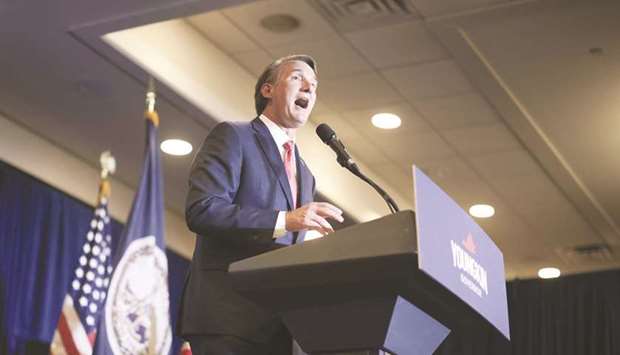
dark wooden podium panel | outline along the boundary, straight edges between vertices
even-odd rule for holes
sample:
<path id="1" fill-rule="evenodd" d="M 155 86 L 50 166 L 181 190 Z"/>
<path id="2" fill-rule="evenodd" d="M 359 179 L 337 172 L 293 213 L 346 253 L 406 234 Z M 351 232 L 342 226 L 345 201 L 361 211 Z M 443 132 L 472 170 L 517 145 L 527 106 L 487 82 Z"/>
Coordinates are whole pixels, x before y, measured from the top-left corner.
<path id="1" fill-rule="evenodd" d="M 333 352 L 386 350 L 398 354 L 433 353 L 402 351 L 407 347 L 424 348 L 426 339 L 430 339 L 444 327 L 456 332 L 461 327 L 481 326 L 488 327 L 488 323 L 478 313 L 449 291 L 418 269 L 415 218 L 413 211 L 404 211 L 369 222 L 352 226 L 322 238 L 273 251 L 233 263 L 229 269 L 235 288 L 246 297 L 281 314 L 284 322 L 305 351 L 313 354 Z M 444 334 L 437 345 L 444 339 Z"/>

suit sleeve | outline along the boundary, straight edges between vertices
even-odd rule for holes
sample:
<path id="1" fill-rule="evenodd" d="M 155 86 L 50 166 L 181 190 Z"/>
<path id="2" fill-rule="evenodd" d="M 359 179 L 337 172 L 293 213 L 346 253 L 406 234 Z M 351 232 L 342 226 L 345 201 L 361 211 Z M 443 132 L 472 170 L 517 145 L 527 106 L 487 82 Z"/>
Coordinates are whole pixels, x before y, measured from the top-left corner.
<path id="1" fill-rule="evenodd" d="M 232 124 L 224 122 L 214 127 L 205 140 L 192 165 L 189 181 L 189 189 L 186 204 L 186 220 L 190 230 L 200 235 L 206 235 L 224 238 L 231 243 L 239 245 L 263 245 L 273 243 L 272 239 L 278 211 L 237 205 L 234 201 L 239 185 L 241 171 L 243 162 L 242 145 L 236 129 Z"/>

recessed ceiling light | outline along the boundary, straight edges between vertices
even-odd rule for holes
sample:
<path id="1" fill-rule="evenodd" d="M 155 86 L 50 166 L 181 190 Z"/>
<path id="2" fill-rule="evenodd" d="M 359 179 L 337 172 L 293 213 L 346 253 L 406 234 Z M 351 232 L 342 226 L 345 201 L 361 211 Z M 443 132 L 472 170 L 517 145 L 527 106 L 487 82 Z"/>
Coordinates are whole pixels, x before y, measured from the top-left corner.
<path id="1" fill-rule="evenodd" d="M 371 121 L 373 125 L 379 128 L 386 129 L 393 129 L 397 128 L 401 125 L 401 121 L 400 117 L 394 114 L 388 113 L 379 113 L 372 116 Z"/>
<path id="2" fill-rule="evenodd" d="M 494 215 L 495 211 L 493 206 L 486 204 L 475 204 L 470 207 L 469 210 L 470 215 L 471 215 L 478 218 L 488 218 Z"/>
<path id="3" fill-rule="evenodd" d="M 172 155 L 179 156 L 190 154 L 193 148 L 192 145 L 188 142 L 180 139 L 170 139 L 163 141 L 160 145 L 161 150 L 165 153 Z"/>
<path id="4" fill-rule="evenodd" d="M 559 269 L 554 267 L 544 267 L 546 268 L 541 268 L 538 272 L 538 276 L 543 279 L 548 279 L 560 277 L 561 273 Z"/>

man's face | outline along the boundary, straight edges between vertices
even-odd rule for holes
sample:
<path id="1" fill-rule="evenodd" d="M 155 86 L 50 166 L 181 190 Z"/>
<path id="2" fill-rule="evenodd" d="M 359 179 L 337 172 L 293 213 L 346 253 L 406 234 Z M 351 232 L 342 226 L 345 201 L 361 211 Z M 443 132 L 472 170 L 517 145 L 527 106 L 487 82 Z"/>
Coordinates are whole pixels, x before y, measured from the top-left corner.
<path id="1" fill-rule="evenodd" d="M 317 81 L 315 73 L 309 65 L 301 61 L 292 61 L 282 64 L 279 68 L 276 79 L 273 84 L 264 84 L 261 90 L 263 96 L 270 99 L 269 103 L 263 113 L 282 127 L 292 129 L 298 128 L 304 125 L 308 119 L 315 103 L 316 97 Z"/>

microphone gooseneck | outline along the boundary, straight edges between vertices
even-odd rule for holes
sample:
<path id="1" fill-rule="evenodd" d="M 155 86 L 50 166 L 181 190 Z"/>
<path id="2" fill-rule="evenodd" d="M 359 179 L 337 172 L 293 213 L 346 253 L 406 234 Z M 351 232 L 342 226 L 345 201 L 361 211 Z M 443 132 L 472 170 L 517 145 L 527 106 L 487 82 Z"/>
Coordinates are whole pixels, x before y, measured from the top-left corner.
<path id="1" fill-rule="evenodd" d="M 355 161 L 350 156 L 346 150 L 344 144 L 340 141 L 331 127 L 324 123 L 322 123 L 316 128 L 316 132 L 320 139 L 332 149 L 337 154 L 337 162 L 343 167 L 347 169 L 374 188 L 378 192 L 388 205 L 391 212 L 395 213 L 399 211 L 399 208 L 394 200 L 379 186 L 373 181 L 361 172 Z"/>

